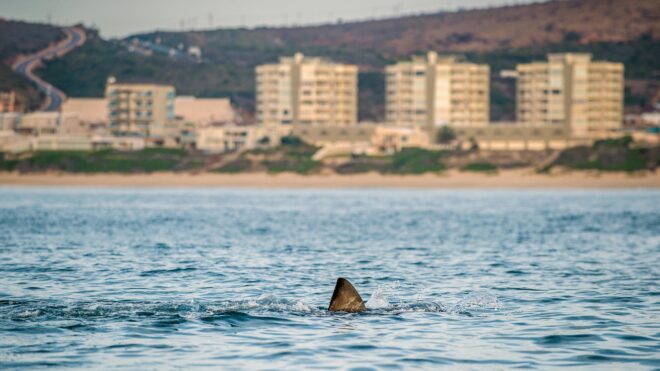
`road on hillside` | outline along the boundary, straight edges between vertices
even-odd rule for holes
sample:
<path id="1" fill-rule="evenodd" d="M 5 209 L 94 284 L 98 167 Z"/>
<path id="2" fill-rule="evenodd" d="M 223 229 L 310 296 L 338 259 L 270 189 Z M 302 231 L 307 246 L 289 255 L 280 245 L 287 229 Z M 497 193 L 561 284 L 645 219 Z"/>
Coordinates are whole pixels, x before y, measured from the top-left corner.
<path id="1" fill-rule="evenodd" d="M 62 28 L 66 35 L 65 39 L 40 51 L 33 54 L 21 57 L 12 66 L 13 70 L 23 75 L 37 85 L 37 87 L 47 96 L 42 104 L 40 110 L 45 111 L 54 111 L 58 110 L 66 97 L 63 92 L 34 74 L 34 70 L 41 65 L 44 60 L 62 56 L 74 49 L 84 44 L 86 37 L 85 31 L 81 28 L 75 27 Z"/>

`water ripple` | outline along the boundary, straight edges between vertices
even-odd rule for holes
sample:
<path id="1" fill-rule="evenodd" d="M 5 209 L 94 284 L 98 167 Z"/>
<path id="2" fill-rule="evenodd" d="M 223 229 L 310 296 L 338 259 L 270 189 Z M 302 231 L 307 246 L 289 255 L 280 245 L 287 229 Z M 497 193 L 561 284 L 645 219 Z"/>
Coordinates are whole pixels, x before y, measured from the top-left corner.
<path id="1" fill-rule="evenodd" d="M 0 369 L 65 368 L 192 369 L 313 369 L 455 368 L 460 369 L 556 368 L 563 367 L 660 369 L 660 328 L 658 321 L 660 298 L 660 191 L 513 191 L 295 190 L 27 189 L 4 187 L 0 189 Z M 331 313 L 326 310 L 336 277 L 348 277 L 366 300 L 366 313 Z"/>

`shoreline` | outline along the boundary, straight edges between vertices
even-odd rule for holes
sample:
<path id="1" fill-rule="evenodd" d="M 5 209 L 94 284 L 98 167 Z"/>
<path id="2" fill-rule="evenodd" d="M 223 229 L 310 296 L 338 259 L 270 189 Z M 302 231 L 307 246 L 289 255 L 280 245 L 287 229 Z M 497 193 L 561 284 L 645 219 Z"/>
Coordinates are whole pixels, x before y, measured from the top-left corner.
<path id="1" fill-rule="evenodd" d="M 0 172 L 0 187 L 13 186 L 46 187 L 94 187 L 181 188 L 194 187 L 243 188 L 419 188 L 423 189 L 480 188 L 495 189 L 499 188 L 560 189 L 610 189 L 637 188 L 660 189 L 660 173 L 627 174 L 623 173 L 568 172 L 556 174 L 535 174 L 532 169 L 503 170 L 496 174 L 490 174 L 450 171 L 440 174 L 408 175 L 385 175 L 374 173 L 351 175 L 321 174 L 313 175 L 253 173 L 233 174 L 199 173 L 200 174 L 167 172 L 146 174 L 120 174 L 112 173 L 90 174 L 52 173 L 22 174 L 15 172 Z"/>

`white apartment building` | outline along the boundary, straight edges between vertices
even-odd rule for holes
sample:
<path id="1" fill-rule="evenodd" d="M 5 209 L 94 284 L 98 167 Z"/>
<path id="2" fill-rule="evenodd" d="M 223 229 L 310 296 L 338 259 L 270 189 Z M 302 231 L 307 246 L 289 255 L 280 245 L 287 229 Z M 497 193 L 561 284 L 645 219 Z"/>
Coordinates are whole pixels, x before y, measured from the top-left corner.
<path id="1" fill-rule="evenodd" d="M 357 124 L 357 66 L 332 62 L 323 58 L 307 57 L 300 53 L 296 53 L 293 57 L 282 57 L 279 63 L 262 65 L 256 67 L 256 107 L 257 123 L 262 124 L 275 124 L 279 125 L 296 124 L 322 124 L 344 126 Z"/>
<path id="2" fill-rule="evenodd" d="M 621 128 L 623 119 L 624 66 L 620 63 L 593 61 L 590 54 L 563 53 L 565 54 L 549 54 L 547 62 L 536 62 L 518 65 L 516 69 L 516 114 L 518 123 L 529 126 L 560 125 L 569 126 L 573 134 L 582 134 L 589 131 L 608 130 Z"/>
<path id="3" fill-rule="evenodd" d="M 115 79 L 110 77 L 106 86 L 105 96 L 108 102 L 109 122 L 110 128 L 114 133 L 126 135 L 150 136 L 151 128 L 155 126 L 164 126 L 169 122 L 175 119 L 174 103 L 175 95 L 175 88 L 169 85 L 134 83 L 117 83 Z"/>
<path id="4" fill-rule="evenodd" d="M 397 63 L 386 67 L 386 120 L 389 124 L 406 126 L 423 125 L 450 125 L 456 127 L 486 126 L 489 122 L 489 66 L 465 62 L 455 57 L 440 57 L 434 52 L 429 52 L 426 57 L 413 56 L 411 60 Z"/>

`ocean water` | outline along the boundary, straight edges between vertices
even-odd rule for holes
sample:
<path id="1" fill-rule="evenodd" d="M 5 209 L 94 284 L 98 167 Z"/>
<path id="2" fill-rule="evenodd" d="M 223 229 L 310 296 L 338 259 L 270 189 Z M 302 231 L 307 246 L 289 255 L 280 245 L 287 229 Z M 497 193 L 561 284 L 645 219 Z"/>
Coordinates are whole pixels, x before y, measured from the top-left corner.
<path id="1" fill-rule="evenodd" d="M 655 369 L 660 368 L 660 192 L 637 190 L 606 191 L 452 190 L 302 190 L 10 188 L 0 188 L 0 368 L 163 369 L 179 368 L 284 369 L 344 368 L 348 369 L 465 368 L 488 369 L 573 367 L 599 369 Z M 326 310 L 337 276 L 349 278 L 367 301 L 368 312 L 358 314 L 330 313 Z"/>

